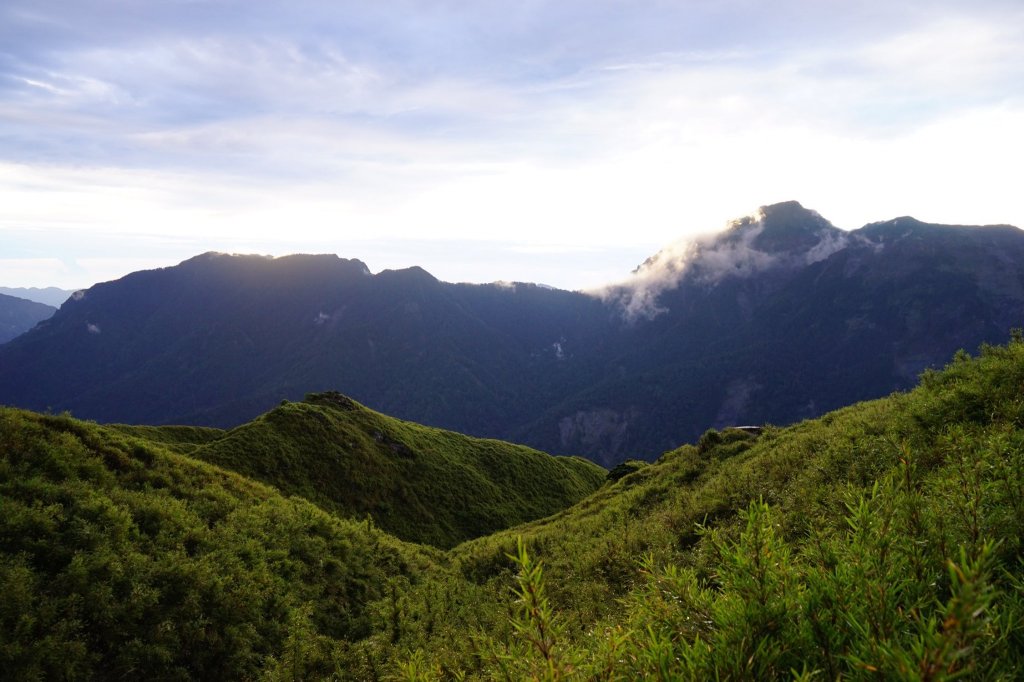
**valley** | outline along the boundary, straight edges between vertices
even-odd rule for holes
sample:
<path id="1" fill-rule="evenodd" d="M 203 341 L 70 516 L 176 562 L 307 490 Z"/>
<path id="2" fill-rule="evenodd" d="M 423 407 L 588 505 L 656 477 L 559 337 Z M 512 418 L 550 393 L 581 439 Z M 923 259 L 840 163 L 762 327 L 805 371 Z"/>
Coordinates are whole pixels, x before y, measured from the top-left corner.
<path id="1" fill-rule="evenodd" d="M 283 406 L 233 433 L 208 428 L 108 426 L 9 408 L 0 408 L 0 670 L 13 679 L 157 677 L 191 679 L 704 679 L 787 679 L 809 675 L 909 677 L 930 669 L 934 678 L 1007 679 L 1023 671 L 1021 541 L 1024 524 L 1024 419 L 1019 389 L 1024 381 L 1024 343 L 1018 330 L 1006 346 L 984 346 L 976 358 L 960 352 L 942 372 L 926 372 L 915 390 L 856 405 L 783 429 L 706 431 L 697 441 L 666 452 L 653 463 L 634 462 L 606 481 L 599 469 L 505 446 L 502 486 L 527 495 L 558 466 L 574 466 L 581 485 L 559 500 L 542 493 L 554 514 L 522 523 L 510 517 L 495 521 L 501 528 L 447 548 L 399 540 L 384 528 L 402 528 L 382 505 L 360 509 L 347 494 L 329 497 L 332 486 L 361 484 L 330 461 L 343 453 L 304 448 L 319 431 L 302 423 L 309 418 L 343 438 L 367 441 L 352 456 L 401 462 L 430 456 L 430 443 L 462 439 L 376 416 L 338 394 L 311 396 L 308 403 Z M 400 513 L 491 517 L 492 493 L 432 488 L 428 479 L 379 464 L 376 491 L 402 486 L 389 501 Z M 528 517 L 542 512 L 525 498 L 500 502 Z M 261 452 L 283 453 L 270 463 Z"/>
<path id="2" fill-rule="evenodd" d="M 482 437 L 518 442 L 553 454 L 582 455 L 608 468 L 627 458 L 651 459 L 682 442 L 693 441 L 709 426 L 792 422 L 913 385 L 922 370 L 941 366 L 956 350 L 1001 341 L 1024 315 L 1024 232 L 1009 226 L 967 227 L 927 224 L 905 217 L 845 232 L 794 201 L 763 207 L 758 215 L 734 221 L 725 231 L 652 255 L 626 282 L 594 292 L 569 292 L 524 283 L 479 285 L 444 283 L 418 267 L 372 273 L 364 263 L 331 255 L 299 255 L 277 258 L 207 254 L 161 270 L 144 271 L 82 291 L 43 324 L 0 347 L 0 402 L 35 410 L 61 412 L 105 422 L 236 427 L 284 400 L 298 400 L 308 393 L 338 390 L 373 409 L 407 420 Z"/>
<path id="3" fill-rule="evenodd" d="M 1024 6 L 1021 0 L 714 1 L 372 2 L 233 0 L 2 0 L 0 17 L 0 682 L 1009 682 L 1024 679 L 1024 210 L 1018 185 L 1024 149 Z"/>
<path id="4" fill-rule="evenodd" d="M 141 272 L 76 293 L 56 312 L 0 348 L 0 487 L 0 675 L 10 679 L 590 680 L 675 679 L 1013 679 L 1023 674 L 1024 372 L 1022 233 L 1015 228 L 928 225 L 905 217 L 846 233 L 794 202 L 769 206 L 720 233 L 648 258 L 626 283 L 586 294 L 526 284 L 448 285 L 418 268 L 372 274 L 363 262 L 330 255 L 271 258 L 207 253 L 170 268 Z"/>

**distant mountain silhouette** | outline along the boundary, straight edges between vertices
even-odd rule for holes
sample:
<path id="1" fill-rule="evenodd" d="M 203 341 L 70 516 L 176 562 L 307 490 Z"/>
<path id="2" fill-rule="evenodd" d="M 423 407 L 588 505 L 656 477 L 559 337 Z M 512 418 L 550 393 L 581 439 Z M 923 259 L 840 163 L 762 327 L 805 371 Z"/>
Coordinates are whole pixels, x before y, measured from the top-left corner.
<path id="1" fill-rule="evenodd" d="M 75 416 L 106 421 L 232 426 L 246 421 L 285 398 L 294 400 L 311 391 L 339 390 L 374 409 L 405 419 L 477 435 L 515 440 L 555 454 L 583 454 L 607 466 L 629 457 L 652 458 L 681 442 L 694 440 L 707 425 L 792 421 L 912 385 L 921 369 L 941 365 L 958 349 L 1005 341 L 1011 328 L 1024 324 L 1024 232 L 1009 226 L 970 227 L 931 225 L 903 217 L 846 233 L 794 201 L 765 207 L 716 235 L 661 251 L 639 267 L 629 281 L 595 295 L 524 284 L 467 285 L 440 282 L 419 267 L 371 274 L 365 263 L 327 255 L 275 258 L 205 254 L 174 267 L 136 273 L 77 294 L 51 320 L 0 349 L 0 401 L 36 410 L 71 410 Z"/>
<path id="2" fill-rule="evenodd" d="M 22 288 L 0 287 L 0 294 L 12 296 L 42 303 L 55 308 L 59 307 L 73 294 L 73 290 L 67 290 L 54 287 L 47 287 L 43 288 L 33 287 Z"/>
<path id="3" fill-rule="evenodd" d="M 4 343 L 29 330 L 39 322 L 52 316 L 57 311 L 54 307 L 26 299 L 0 294 L 0 344 Z"/>

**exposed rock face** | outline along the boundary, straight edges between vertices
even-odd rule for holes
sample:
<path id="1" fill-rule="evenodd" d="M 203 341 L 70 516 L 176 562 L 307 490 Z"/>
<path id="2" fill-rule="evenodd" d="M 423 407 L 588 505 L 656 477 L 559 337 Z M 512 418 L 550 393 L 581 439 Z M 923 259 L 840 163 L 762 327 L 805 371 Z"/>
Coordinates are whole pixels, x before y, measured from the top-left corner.
<path id="1" fill-rule="evenodd" d="M 564 451 L 597 452 L 608 454 L 594 461 L 606 466 L 616 462 L 626 442 L 630 427 L 636 420 L 640 412 L 634 408 L 619 411 L 605 408 L 585 411 L 578 411 L 572 415 L 562 418 L 559 422 L 559 434 L 560 444 Z"/>
<path id="2" fill-rule="evenodd" d="M 744 378 L 731 380 L 727 386 L 726 392 L 713 424 L 716 429 L 737 424 L 743 415 L 748 412 L 753 397 L 760 386 L 750 378 Z"/>

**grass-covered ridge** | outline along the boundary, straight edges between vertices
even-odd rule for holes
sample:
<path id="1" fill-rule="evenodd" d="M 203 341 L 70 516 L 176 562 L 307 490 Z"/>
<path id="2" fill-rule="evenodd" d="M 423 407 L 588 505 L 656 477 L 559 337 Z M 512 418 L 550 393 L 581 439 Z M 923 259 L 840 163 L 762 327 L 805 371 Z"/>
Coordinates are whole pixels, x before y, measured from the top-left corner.
<path id="1" fill-rule="evenodd" d="M 224 436 L 225 430 L 208 427 L 178 426 L 156 426 L 112 424 L 108 428 L 126 435 L 135 437 L 158 444 L 176 452 L 187 454 L 192 452 L 198 447 L 214 441 Z"/>
<path id="2" fill-rule="evenodd" d="M 25 678 L 630 680 L 795 679 L 1011 680 L 1024 674 L 1024 343 L 1018 336 L 1006 347 L 985 347 L 976 359 L 961 352 L 943 372 L 925 374 L 917 390 L 845 408 L 818 419 L 755 436 L 733 430 L 709 433 L 650 464 L 623 467 L 593 494 L 561 512 L 442 550 L 403 543 L 369 523 L 342 519 L 298 497 L 172 450 L 190 444 L 205 449 L 231 435 L 182 430 L 152 433 L 12 410 L 0 414 L 0 678 Z M 322 403 L 283 405 L 276 428 L 262 433 L 290 441 L 289 427 L 320 437 L 310 425 L 360 407 Z M 368 432 L 373 443 L 414 448 L 401 431 Z"/>
<path id="3" fill-rule="evenodd" d="M 411 624 L 406 634 L 405 676 L 411 679 L 442 679 L 464 674 L 473 679 L 1019 679 L 1024 673 L 1024 347 L 1018 337 L 1007 347 L 985 347 L 975 360 L 962 353 L 942 373 L 927 372 L 916 390 L 853 406 L 785 429 L 768 428 L 759 438 L 735 431 L 713 432 L 620 479 L 574 507 L 552 517 L 467 543 L 450 553 L 459 576 L 441 588 L 431 582 L 413 590 L 408 600 L 446 624 L 427 633 Z M 439 601 L 449 615 L 437 615 Z"/>
<path id="4" fill-rule="evenodd" d="M 529 448 L 500 441 L 474 438 L 387 417 L 335 392 L 309 395 L 306 401 L 286 403 L 251 422 L 191 451 L 193 456 L 273 485 L 286 494 L 300 496 L 340 516 L 356 518 L 370 516 L 379 527 L 402 539 L 445 547 L 559 511 L 586 497 L 604 482 L 606 471 L 581 457 L 553 457 Z"/>
<path id="5" fill-rule="evenodd" d="M 356 645 L 376 630 L 372 604 L 393 592 L 395 584 L 418 580 L 437 553 L 400 542 L 369 524 L 337 518 L 298 498 L 286 498 L 265 485 L 130 436 L 119 429 L 6 408 L 0 409 L 0 650 L 0 679 L 295 679 L 328 676 L 344 670 L 358 678 L 371 674 L 376 661 Z"/>

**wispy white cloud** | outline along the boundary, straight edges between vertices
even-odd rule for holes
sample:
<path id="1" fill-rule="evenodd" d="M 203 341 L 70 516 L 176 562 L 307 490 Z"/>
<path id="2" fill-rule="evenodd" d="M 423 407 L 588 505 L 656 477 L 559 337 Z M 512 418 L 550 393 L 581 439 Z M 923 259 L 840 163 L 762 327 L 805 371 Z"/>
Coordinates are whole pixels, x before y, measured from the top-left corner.
<path id="1" fill-rule="evenodd" d="M 123 247 L 143 252 L 157 235 L 175 235 L 184 249 L 221 248 L 231 241 L 272 253 L 284 243 L 333 244 L 361 239 L 478 240 L 532 245 L 592 243 L 599 252 L 619 248 L 624 272 L 636 264 L 633 253 L 711 228 L 753 206 L 796 197 L 846 228 L 908 212 L 947 222 L 1024 222 L 1010 179 L 1024 118 L 1024 13 L 1017 2 L 903 1 L 753 3 L 743 0 L 678 2 L 376 3 L 158 2 L 129 6 L 113 0 L 11 0 L 0 12 L 0 227 L 9 230 L 77 229 L 119 233 Z M 563 266 L 587 270 L 582 256 Z"/>
<path id="2" fill-rule="evenodd" d="M 630 322 L 643 319 L 652 319 L 667 310 L 658 302 L 663 293 L 678 286 L 684 279 L 697 286 L 711 287 L 728 278 L 747 278 L 755 274 L 771 270 L 800 268 L 825 259 L 848 245 L 853 237 L 838 229 L 814 211 L 799 219 L 808 220 L 806 243 L 789 247 L 776 244 L 762 247 L 758 242 L 767 227 L 766 211 L 763 206 L 757 213 L 731 221 L 724 230 L 674 242 L 644 261 L 627 280 L 591 291 L 593 295 L 617 305 L 624 319 Z"/>

